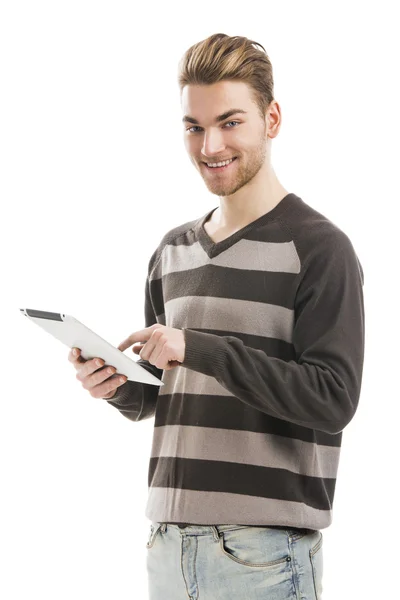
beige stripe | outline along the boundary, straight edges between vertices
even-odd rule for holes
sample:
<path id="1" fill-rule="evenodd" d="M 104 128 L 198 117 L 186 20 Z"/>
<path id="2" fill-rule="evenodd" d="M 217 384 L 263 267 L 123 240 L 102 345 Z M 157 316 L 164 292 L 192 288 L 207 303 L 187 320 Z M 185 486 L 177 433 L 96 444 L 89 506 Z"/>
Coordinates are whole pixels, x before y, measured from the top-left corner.
<path id="1" fill-rule="evenodd" d="M 256 466 L 286 469 L 294 473 L 315 477 L 336 478 L 340 452 L 340 448 L 320 445 L 296 439 L 265 433 L 205 427 L 174 425 L 167 425 L 154 428 L 151 457 L 179 457 L 192 459 L 231 462 Z"/>
<path id="2" fill-rule="evenodd" d="M 157 279 L 170 273 L 200 268 L 207 264 L 229 268 L 292 273 L 300 273 L 300 260 L 293 242 L 265 242 L 241 239 L 232 246 L 213 258 L 209 257 L 199 242 L 188 245 L 180 245 L 176 246 L 168 244 L 163 248 L 161 257 L 151 275 L 151 279 Z"/>
<path id="3" fill-rule="evenodd" d="M 159 391 L 159 396 L 173 394 L 183 394 L 183 393 L 200 395 L 227 396 L 235 397 L 231 393 L 217 381 L 215 377 L 206 375 L 202 373 L 179 366 L 170 370 L 164 370 L 162 380 L 164 384 Z"/>
<path id="4" fill-rule="evenodd" d="M 164 523 L 174 521 L 183 523 L 188 522 L 223 524 L 228 523 L 256 525 L 262 524 L 269 525 L 285 525 L 290 527 L 320 529 L 328 527 L 332 521 L 332 510 L 319 510 L 302 503 L 229 493 L 150 487 L 145 511 L 145 515 L 149 520 Z"/>
<path id="5" fill-rule="evenodd" d="M 166 326 L 176 328 L 190 328 L 220 330 L 280 339 L 290 343 L 292 339 L 292 335 L 294 320 L 294 310 L 276 305 L 259 302 L 229 298 L 223 298 L 207 296 L 183 296 L 172 299 L 165 303 Z"/>

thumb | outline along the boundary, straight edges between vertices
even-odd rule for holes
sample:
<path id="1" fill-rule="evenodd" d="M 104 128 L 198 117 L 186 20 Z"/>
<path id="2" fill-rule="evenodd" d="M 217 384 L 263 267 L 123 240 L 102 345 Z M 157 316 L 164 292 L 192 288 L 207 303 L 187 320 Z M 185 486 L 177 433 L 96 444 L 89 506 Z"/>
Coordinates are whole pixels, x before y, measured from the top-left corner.
<path id="1" fill-rule="evenodd" d="M 136 354 L 139 354 L 144 346 L 145 346 L 145 343 L 139 343 L 132 347 L 132 351 Z"/>

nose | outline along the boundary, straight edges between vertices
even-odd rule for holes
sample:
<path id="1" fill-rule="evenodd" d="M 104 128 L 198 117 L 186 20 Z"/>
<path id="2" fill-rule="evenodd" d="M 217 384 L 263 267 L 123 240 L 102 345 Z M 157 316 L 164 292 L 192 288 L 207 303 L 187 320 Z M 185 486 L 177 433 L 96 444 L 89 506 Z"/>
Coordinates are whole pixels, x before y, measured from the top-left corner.
<path id="1" fill-rule="evenodd" d="M 207 132 L 204 136 L 203 145 L 201 151 L 203 156 L 211 158 L 213 156 L 217 154 L 221 154 L 225 149 L 225 145 L 222 132 L 216 130 Z"/>

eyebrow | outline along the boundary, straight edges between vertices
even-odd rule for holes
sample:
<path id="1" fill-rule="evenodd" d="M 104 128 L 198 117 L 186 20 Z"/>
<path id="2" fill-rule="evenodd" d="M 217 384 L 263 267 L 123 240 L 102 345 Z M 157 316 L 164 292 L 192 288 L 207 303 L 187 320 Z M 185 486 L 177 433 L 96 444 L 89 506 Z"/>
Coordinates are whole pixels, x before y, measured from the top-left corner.
<path id="1" fill-rule="evenodd" d="M 246 111 L 242 109 L 241 109 L 236 108 L 229 110 L 216 117 L 215 122 L 220 122 L 237 113 L 247 114 L 247 111 Z M 183 123 L 187 122 L 195 124 L 199 124 L 199 121 L 198 121 L 194 118 L 188 115 L 185 115 L 182 120 Z"/>

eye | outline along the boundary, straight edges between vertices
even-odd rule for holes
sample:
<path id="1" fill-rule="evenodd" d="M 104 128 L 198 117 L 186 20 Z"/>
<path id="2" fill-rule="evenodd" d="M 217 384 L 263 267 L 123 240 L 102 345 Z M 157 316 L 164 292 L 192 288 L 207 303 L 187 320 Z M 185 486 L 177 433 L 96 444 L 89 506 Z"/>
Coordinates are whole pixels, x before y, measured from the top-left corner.
<path id="1" fill-rule="evenodd" d="M 197 127 L 198 129 L 199 127 L 197 126 L 193 126 L 189 128 L 186 130 L 192 133 L 196 133 L 197 132 L 192 132 L 191 130 Z M 229 125 L 231 123 L 240 124 L 240 122 L 236 121 L 231 121 L 227 123 L 224 125 Z M 228 127 L 231 128 L 233 127 Z"/>
<path id="2" fill-rule="evenodd" d="M 237 121 L 231 121 L 226 124 L 227 125 L 231 123 L 241 124 Z"/>

